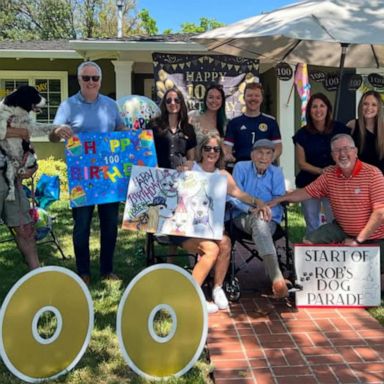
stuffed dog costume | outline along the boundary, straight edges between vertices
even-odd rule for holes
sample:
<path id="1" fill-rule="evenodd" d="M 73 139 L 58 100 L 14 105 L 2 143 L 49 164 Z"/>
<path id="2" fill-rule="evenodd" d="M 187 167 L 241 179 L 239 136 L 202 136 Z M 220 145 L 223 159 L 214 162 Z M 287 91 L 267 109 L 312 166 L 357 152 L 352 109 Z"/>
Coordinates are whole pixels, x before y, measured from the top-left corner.
<path id="1" fill-rule="evenodd" d="M 25 173 L 27 169 L 35 167 L 37 159 L 33 150 L 29 142 L 20 138 L 5 138 L 8 127 L 15 128 L 23 128 L 28 130 L 30 137 L 33 133 L 46 134 L 57 127 L 58 125 L 37 123 L 33 121 L 29 114 L 32 111 L 38 112 L 40 108 L 44 106 L 46 101 L 33 86 L 21 86 L 15 91 L 7 96 L 0 104 L 0 150 L 5 157 L 5 176 L 8 182 L 9 186 L 7 201 L 15 201 L 15 180 L 17 176 Z"/>

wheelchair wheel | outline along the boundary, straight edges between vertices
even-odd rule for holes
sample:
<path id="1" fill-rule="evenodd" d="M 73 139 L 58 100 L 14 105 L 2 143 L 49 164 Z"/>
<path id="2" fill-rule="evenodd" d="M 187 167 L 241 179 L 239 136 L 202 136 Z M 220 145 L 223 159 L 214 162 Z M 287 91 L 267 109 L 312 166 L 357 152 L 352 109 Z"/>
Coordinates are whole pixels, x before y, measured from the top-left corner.
<path id="1" fill-rule="evenodd" d="M 241 294 L 240 289 L 240 285 L 239 281 L 237 277 L 233 277 L 228 280 L 224 282 L 224 287 L 223 287 L 229 301 L 233 302 L 237 302 L 240 298 Z"/>

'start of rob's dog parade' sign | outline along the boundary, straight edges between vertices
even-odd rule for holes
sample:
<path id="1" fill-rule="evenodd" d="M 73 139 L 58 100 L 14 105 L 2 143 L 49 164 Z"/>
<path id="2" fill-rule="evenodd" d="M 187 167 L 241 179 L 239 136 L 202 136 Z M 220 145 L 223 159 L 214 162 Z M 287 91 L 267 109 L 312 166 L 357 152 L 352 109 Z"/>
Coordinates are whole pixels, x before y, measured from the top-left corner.
<path id="1" fill-rule="evenodd" d="M 378 246 L 364 246 L 354 247 L 330 245 L 295 245 L 295 264 L 297 279 L 303 289 L 296 294 L 296 306 L 348 306 L 367 307 L 380 305 L 380 251 Z"/>
<path id="2" fill-rule="evenodd" d="M 129 178 L 133 164 L 152 166 L 157 166 L 157 161 L 152 130 L 131 130 L 122 132 L 100 133 L 81 133 L 72 137 L 66 141 L 65 148 L 71 207 L 77 207 L 105 203 L 124 201 L 126 197 Z"/>

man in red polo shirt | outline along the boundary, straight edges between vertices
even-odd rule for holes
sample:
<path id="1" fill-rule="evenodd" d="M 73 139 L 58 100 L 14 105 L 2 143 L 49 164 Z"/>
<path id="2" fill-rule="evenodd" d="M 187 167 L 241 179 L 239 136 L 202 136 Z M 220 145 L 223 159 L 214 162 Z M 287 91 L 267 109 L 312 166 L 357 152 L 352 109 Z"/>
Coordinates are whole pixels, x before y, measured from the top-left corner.
<path id="1" fill-rule="evenodd" d="M 311 198 L 328 197 L 335 217 L 335 221 L 322 226 L 308 235 L 304 242 L 309 244 L 324 243 L 339 243 L 355 246 L 360 244 L 373 243 L 380 245 L 381 263 L 381 277 L 383 286 L 384 248 L 384 177 L 379 169 L 366 163 L 361 162 L 357 157 L 358 151 L 352 138 L 347 134 L 338 134 L 331 139 L 331 153 L 336 165 L 330 167 L 312 183 L 305 187 L 286 194 L 271 201 L 268 205 L 273 206 L 284 201 L 293 202 L 299 202 Z"/>

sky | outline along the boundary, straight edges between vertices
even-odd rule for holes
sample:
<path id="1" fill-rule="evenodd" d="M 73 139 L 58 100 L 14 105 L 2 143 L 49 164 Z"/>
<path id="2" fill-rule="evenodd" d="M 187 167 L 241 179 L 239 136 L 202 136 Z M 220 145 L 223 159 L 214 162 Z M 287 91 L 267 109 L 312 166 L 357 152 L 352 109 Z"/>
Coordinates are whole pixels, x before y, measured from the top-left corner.
<path id="1" fill-rule="evenodd" d="M 265 11 L 270 11 L 298 1 L 299 0 L 137 0 L 137 10 L 145 9 L 144 8 L 148 10 L 151 17 L 156 20 L 160 35 L 166 29 L 170 29 L 174 32 L 180 31 L 180 25 L 185 22 L 191 22 L 196 24 L 200 24 L 199 20 L 202 16 L 211 19 L 215 19 L 220 22 L 228 24 L 253 16 L 257 15 Z"/>

